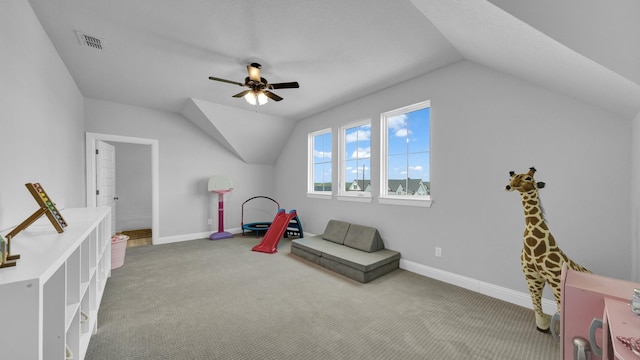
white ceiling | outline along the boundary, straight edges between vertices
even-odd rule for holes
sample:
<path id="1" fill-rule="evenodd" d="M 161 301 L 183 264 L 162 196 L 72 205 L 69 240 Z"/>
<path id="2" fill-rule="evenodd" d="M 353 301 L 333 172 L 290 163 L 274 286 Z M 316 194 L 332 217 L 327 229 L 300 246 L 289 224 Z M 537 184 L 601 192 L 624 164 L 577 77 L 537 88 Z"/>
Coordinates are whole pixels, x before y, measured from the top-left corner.
<path id="1" fill-rule="evenodd" d="M 285 99 L 278 103 L 271 101 L 257 110 L 262 114 L 295 121 L 459 61 L 470 60 L 599 106 L 630 119 L 640 111 L 640 0 L 564 0 L 560 2 L 553 0 L 328 0 L 180 0 L 28 0 L 84 96 L 184 114 L 187 107 L 206 102 L 255 113 L 256 109 L 243 100 L 231 97 L 243 89 L 239 86 L 207 80 L 212 76 L 240 82 L 247 76 L 246 65 L 254 61 L 262 64 L 262 76 L 272 83 L 295 81 L 300 83 L 300 89 L 282 89 L 274 91 Z M 76 35 L 76 30 L 98 38 L 104 43 L 102 51 L 81 45 Z M 212 118 L 213 129 L 202 129 L 229 140 Z M 231 144 L 230 151 L 240 153 L 238 144 Z M 201 120 L 190 119 L 202 127 Z"/>
<path id="2" fill-rule="evenodd" d="M 640 63 L 640 51 L 622 46 L 610 48 L 597 42 L 589 43 L 591 33 L 599 33 L 598 39 L 602 41 L 615 41 L 619 38 L 635 38 L 625 43 L 637 43 L 640 29 L 637 19 L 640 14 L 640 2 L 633 3 L 626 0 L 614 0 L 610 4 L 625 5 L 620 7 L 609 5 L 616 9 L 602 12 L 601 0 L 562 0 L 567 5 L 559 6 L 550 1 L 533 2 L 526 0 L 507 1 L 503 0 L 493 1 L 505 7 L 519 18 L 485 0 L 411 0 L 425 14 L 466 59 L 488 66 L 601 107 L 628 118 L 632 118 L 640 112 L 640 77 L 631 77 L 640 74 L 636 69 Z M 610 15 L 627 12 L 635 15 L 628 17 Z M 555 18 L 553 26 L 547 26 L 549 17 Z M 618 57 L 626 58 L 621 63 L 611 60 Z M 548 35 L 539 30 L 535 26 L 543 27 Z M 526 18 L 528 23 L 520 20 Z"/>
<path id="3" fill-rule="evenodd" d="M 246 65 L 254 61 L 263 65 L 262 76 L 272 83 L 298 81 L 301 89 L 282 89 L 274 92 L 285 98 L 280 103 L 271 102 L 259 109 L 261 113 L 297 120 L 327 108 L 362 96 L 462 59 L 457 51 L 409 1 L 365 0 L 328 0 L 318 1 L 278 0 L 274 1 L 202 0 L 31 0 L 31 5 L 83 94 L 89 97 L 171 111 L 180 113 L 187 100 L 193 98 L 254 111 L 244 100 L 230 97 L 243 89 L 238 86 L 207 80 L 211 76 L 242 82 L 247 75 Z M 75 30 L 102 39 L 104 46 L 103 50 L 80 46 Z"/>
<path id="4" fill-rule="evenodd" d="M 411 0 L 325 0 L 321 1 L 281 0 L 266 1 L 252 0 L 135 0 L 29 0 L 35 12 L 83 94 L 89 97 L 181 113 L 189 97 L 253 111 L 243 100 L 230 97 L 242 89 L 233 85 L 207 80 L 210 75 L 243 83 L 247 63 L 258 62 L 263 65 L 263 77 L 272 82 L 298 81 L 302 88 L 277 90 L 285 100 L 278 103 L 271 102 L 259 109 L 261 113 L 297 120 L 331 107 L 393 85 L 465 58 L 589 100 L 608 94 L 618 113 L 630 114 L 638 109 L 637 99 L 640 80 L 640 2 L 633 0 L 606 2 L 599 0 L 516 0 Z M 101 39 L 105 48 L 98 50 L 80 45 L 74 31 L 80 31 Z M 584 71 L 595 72 L 612 92 L 585 91 L 584 79 L 593 84 L 593 72 L 586 77 Z"/>
<path id="5" fill-rule="evenodd" d="M 593 0 L 540 0 L 532 1 L 490 0 L 493 3 L 544 33 L 575 51 L 603 65 L 640 85 L 640 0 L 615 0 L 611 1 Z"/>

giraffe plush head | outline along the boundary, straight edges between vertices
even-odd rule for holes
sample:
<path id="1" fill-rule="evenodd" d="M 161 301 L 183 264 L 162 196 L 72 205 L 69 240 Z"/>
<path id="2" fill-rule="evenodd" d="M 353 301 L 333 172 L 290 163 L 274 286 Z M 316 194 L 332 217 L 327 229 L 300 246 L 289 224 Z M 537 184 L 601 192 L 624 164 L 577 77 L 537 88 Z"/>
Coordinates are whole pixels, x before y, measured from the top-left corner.
<path id="1" fill-rule="evenodd" d="M 535 182 L 534 178 L 534 174 L 537 170 L 532 166 L 527 173 L 520 174 L 516 174 L 514 171 L 510 171 L 510 182 L 504 187 L 505 191 L 513 191 L 515 190 L 521 193 L 527 193 L 533 191 L 537 189 L 544 188 L 545 184 L 544 182 Z"/>

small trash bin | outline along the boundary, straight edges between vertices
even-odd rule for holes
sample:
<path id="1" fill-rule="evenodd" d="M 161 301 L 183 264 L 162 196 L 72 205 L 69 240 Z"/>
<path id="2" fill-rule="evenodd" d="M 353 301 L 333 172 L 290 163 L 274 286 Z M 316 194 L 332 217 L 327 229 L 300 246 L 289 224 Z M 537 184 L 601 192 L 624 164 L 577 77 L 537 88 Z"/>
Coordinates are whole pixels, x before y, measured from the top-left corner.
<path id="1" fill-rule="evenodd" d="M 116 234 L 112 237 L 111 242 L 111 269 L 115 269 L 120 267 L 124 264 L 124 260 L 126 251 L 127 240 L 129 239 L 129 236 Z"/>

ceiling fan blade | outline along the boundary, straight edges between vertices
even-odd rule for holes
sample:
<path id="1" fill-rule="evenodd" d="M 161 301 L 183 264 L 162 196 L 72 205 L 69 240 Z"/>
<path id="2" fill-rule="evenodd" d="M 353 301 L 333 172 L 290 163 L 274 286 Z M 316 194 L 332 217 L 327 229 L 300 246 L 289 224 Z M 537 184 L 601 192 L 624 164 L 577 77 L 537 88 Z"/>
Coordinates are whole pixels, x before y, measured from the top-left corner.
<path id="1" fill-rule="evenodd" d="M 247 68 L 250 80 L 257 81 L 255 82 L 259 82 L 261 81 L 261 77 L 260 73 L 261 65 L 256 63 L 251 63 L 253 64 L 247 65 Z"/>
<path id="2" fill-rule="evenodd" d="M 269 98 L 275 101 L 279 101 L 283 100 L 283 98 L 269 91 L 264 91 L 264 94 Z"/>
<path id="3" fill-rule="evenodd" d="M 237 94 L 232 96 L 232 97 L 239 98 L 244 96 L 253 90 L 246 90 L 244 91 L 243 91 Z"/>
<path id="4" fill-rule="evenodd" d="M 242 86 L 246 85 L 245 84 L 234 81 L 232 81 L 215 77 L 211 76 L 208 78 L 211 80 L 223 82 L 237 85 Z"/>
<path id="5" fill-rule="evenodd" d="M 284 83 L 278 83 L 268 84 L 268 88 L 271 89 L 275 89 L 294 88 L 299 88 L 299 86 L 298 82 L 288 82 Z"/>

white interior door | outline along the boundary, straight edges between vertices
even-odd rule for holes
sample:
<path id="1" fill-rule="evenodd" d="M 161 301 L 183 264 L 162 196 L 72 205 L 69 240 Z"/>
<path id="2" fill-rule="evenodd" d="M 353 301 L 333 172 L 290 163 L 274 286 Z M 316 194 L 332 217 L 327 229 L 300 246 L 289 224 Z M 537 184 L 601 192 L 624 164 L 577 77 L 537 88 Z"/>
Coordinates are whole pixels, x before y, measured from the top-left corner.
<path id="1" fill-rule="evenodd" d="M 116 180 L 115 175 L 115 148 L 114 146 L 102 141 L 97 141 L 96 145 L 97 149 L 96 158 L 96 206 L 109 206 L 112 210 L 112 229 L 111 234 L 115 234 L 116 230 L 116 226 L 115 202 L 116 198 L 115 193 Z"/>

